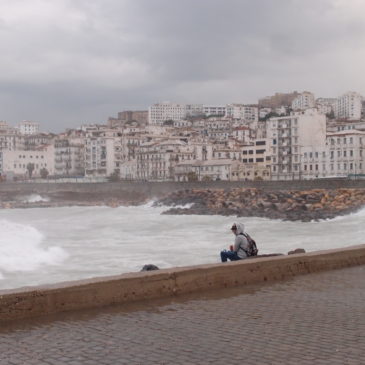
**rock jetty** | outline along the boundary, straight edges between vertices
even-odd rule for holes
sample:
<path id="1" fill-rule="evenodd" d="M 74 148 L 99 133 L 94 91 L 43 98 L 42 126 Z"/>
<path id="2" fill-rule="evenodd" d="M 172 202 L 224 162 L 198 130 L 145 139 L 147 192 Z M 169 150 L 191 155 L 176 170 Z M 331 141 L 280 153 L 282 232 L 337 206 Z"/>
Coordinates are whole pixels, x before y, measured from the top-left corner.
<path id="1" fill-rule="evenodd" d="M 365 189 L 338 189 L 332 190 L 318 189 L 303 191 L 265 191 L 254 188 L 237 188 L 232 190 L 216 189 L 195 189 L 179 191 L 173 193 L 159 200 L 154 204 L 157 206 L 172 206 L 162 214 L 177 214 L 220 215 L 232 215 L 240 217 L 247 217 L 251 216 L 294 221 L 307 221 L 333 218 L 337 216 L 352 213 L 362 208 L 365 204 Z M 183 207 L 189 204 L 189 207 Z"/>

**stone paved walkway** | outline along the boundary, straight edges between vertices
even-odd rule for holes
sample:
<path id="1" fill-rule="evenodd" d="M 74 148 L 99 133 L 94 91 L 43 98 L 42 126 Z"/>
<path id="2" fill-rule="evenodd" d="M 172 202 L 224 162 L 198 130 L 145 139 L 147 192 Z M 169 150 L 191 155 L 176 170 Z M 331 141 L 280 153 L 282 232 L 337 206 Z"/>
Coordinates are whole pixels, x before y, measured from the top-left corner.
<path id="1" fill-rule="evenodd" d="M 0 326 L 0 364 L 59 365 L 176 364 L 365 364 L 365 266 L 298 277 L 289 281 L 228 290 L 171 300 L 163 300 L 129 307 L 106 309 L 93 312 L 68 314 L 56 317 Z"/>

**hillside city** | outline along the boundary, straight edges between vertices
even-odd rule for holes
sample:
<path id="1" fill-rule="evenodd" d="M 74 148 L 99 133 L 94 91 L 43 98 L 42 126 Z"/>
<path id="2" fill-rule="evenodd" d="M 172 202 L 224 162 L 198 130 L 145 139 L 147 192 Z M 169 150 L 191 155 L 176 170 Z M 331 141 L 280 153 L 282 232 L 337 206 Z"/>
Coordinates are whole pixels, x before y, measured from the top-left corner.
<path id="1" fill-rule="evenodd" d="M 110 117 L 104 125 L 86 125 L 57 134 L 41 132 L 39 122 L 24 121 L 13 127 L 4 121 L 0 122 L 0 175 L 2 181 L 21 181 L 30 179 L 34 181 L 117 181 L 121 180 L 144 181 L 206 181 L 225 180 L 233 181 L 256 180 L 294 180 L 339 177 L 348 178 L 365 178 L 364 148 L 365 144 L 365 101 L 359 93 L 349 92 L 337 98 L 316 98 L 312 92 L 279 93 L 259 100 L 257 104 L 234 104 L 222 105 L 180 104 L 168 102 L 154 104 L 147 110 L 118 112 L 117 117 Z"/>

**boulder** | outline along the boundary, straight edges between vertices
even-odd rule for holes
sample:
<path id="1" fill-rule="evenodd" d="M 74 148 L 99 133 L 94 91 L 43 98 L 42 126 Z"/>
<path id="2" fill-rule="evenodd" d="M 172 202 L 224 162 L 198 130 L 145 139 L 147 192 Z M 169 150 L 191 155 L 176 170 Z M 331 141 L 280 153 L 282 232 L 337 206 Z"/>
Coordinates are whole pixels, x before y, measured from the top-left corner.
<path id="1" fill-rule="evenodd" d="M 288 252 L 288 255 L 297 254 L 306 253 L 306 251 L 304 249 L 300 248 L 293 250 Z"/>
<path id="2" fill-rule="evenodd" d="M 159 270 L 159 269 L 156 265 L 150 264 L 146 264 L 146 266 L 145 264 L 141 270 L 141 272 L 144 271 L 148 271 Z"/>

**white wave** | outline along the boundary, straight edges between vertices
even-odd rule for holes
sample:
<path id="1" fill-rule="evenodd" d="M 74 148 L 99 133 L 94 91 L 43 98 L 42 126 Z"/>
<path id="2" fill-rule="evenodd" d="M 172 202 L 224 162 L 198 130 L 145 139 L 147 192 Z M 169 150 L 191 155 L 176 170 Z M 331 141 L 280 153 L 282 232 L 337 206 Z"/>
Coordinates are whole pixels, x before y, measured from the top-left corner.
<path id="1" fill-rule="evenodd" d="M 49 197 L 42 197 L 41 195 L 37 194 L 31 194 L 23 199 L 23 202 L 26 203 L 46 202 L 50 201 Z"/>
<path id="2" fill-rule="evenodd" d="M 32 226 L 11 222 L 7 220 L 0 220 L 0 275 L 5 273 L 34 271 L 45 265 L 57 265 L 64 261 L 68 254 L 60 247 L 46 247 L 43 243 L 44 237 L 42 233 Z"/>

